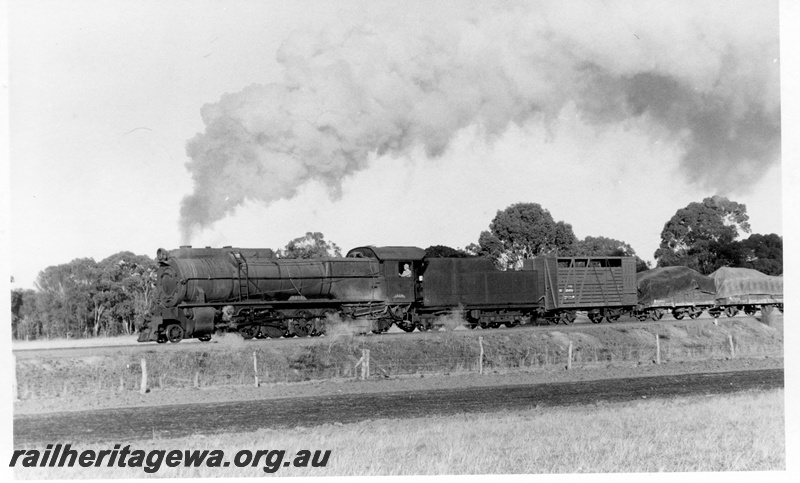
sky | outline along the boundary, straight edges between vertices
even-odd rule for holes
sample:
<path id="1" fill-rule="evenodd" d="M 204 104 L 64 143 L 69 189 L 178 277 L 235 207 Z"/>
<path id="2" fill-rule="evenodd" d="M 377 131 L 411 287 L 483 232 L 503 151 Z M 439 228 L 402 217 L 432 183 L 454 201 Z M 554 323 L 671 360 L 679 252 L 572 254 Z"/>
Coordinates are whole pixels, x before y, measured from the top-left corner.
<path id="1" fill-rule="evenodd" d="M 99 261 L 122 250 L 147 255 L 182 245 L 280 248 L 309 231 L 321 232 L 345 251 L 361 245 L 465 246 L 476 242 L 498 211 L 518 202 L 537 202 L 558 219 L 571 224 L 577 237 L 604 236 L 628 242 L 640 257 L 652 261 L 665 222 L 686 204 L 719 194 L 746 205 L 753 233 L 783 233 L 784 185 L 792 179 L 781 163 L 781 53 L 778 2 L 659 1 L 495 2 L 235 1 L 47 1 L 8 2 L 8 186 L 4 224 L 12 288 L 32 288 L 40 270 L 87 256 Z"/>

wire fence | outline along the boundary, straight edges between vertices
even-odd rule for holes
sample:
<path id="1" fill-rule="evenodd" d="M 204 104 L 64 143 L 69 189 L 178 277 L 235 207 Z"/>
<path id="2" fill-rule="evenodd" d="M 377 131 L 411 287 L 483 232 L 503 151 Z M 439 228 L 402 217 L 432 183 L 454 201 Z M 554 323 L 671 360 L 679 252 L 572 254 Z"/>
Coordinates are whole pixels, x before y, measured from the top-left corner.
<path id="1" fill-rule="evenodd" d="M 589 343 L 576 337 L 525 346 L 504 343 L 499 337 L 485 342 L 483 337 L 419 341 L 406 345 L 353 339 L 327 344 L 308 345 L 279 350 L 267 347 L 195 352 L 183 351 L 121 357 L 106 364 L 58 360 L 37 364 L 17 364 L 14 396 L 18 399 L 34 399 L 64 397 L 92 394 L 101 397 L 128 391 L 148 392 L 154 390 L 255 386 L 316 380 L 371 379 L 412 375 L 474 373 L 587 368 L 630 363 L 657 363 L 771 356 L 782 355 L 783 345 L 774 341 L 759 342 L 748 338 L 741 343 L 735 335 L 695 343 L 677 342 L 664 334 L 649 334 L 650 339 L 622 345 Z"/>

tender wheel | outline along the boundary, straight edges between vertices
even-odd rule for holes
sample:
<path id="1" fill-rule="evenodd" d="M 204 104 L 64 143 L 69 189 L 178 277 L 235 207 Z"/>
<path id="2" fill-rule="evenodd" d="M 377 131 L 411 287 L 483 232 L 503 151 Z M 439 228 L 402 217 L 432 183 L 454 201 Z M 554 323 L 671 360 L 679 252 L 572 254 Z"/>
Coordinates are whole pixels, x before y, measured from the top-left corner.
<path id="1" fill-rule="evenodd" d="M 253 339 L 258 333 L 260 327 L 253 325 L 241 327 L 238 332 L 245 339 Z"/>
<path id="2" fill-rule="evenodd" d="M 184 329 L 180 325 L 176 324 L 170 324 L 165 331 L 166 338 L 172 343 L 177 343 L 184 339 Z"/>

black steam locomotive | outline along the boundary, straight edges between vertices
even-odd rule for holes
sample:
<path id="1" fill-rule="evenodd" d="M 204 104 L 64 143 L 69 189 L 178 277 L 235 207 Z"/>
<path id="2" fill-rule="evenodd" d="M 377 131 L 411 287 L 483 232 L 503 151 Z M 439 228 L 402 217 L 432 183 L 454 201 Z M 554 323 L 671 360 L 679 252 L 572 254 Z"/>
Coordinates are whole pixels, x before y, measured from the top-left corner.
<path id="1" fill-rule="evenodd" d="M 543 257 L 526 261 L 520 270 L 498 271 L 490 260 L 473 258 L 426 258 L 424 250 L 414 247 L 380 247 L 367 246 L 352 249 L 345 258 L 277 259 L 271 250 L 224 247 L 220 249 L 182 247 L 174 251 L 158 250 L 158 305 L 141 329 L 138 341 L 177 342 L 185 338 L 210 339 L 215 330 L 236 331 L 246 338 L 304 337 L 324 334 L 328 324 L 341 322 L 362 332 L 385 333 L 393 324 L 405 331 L 426 331 L 441 325 L 442 315 L 454 315 L 469 327 L 493 328 L 540 322 L 569 323 L 574 322 L 577 310 L 586 311 L 591 321 L 614 320 L 637 307 L 635 260 L 631 257 Z"/>

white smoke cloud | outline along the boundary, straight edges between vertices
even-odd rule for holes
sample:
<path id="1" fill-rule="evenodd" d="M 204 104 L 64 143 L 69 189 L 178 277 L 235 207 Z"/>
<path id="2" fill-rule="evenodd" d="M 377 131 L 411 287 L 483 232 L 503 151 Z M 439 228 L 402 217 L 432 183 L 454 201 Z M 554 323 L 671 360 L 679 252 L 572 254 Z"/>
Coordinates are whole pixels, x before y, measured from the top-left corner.
<path id="1" fill-rule="evenodd" d="M 365 168 L 378 156 L 399 157 L 420 146 L 430 158 L 443 153 L 457 133 L 469 126 L 489 143 L 513 124 L 541 123 L 551 127 L 566 106 L 575 107 L 584 119 L 601 127 L 645 119 L 649 135 L 678 145 L 683 153 L 681 165 L 687 178 L 723 193 L 735 191 L 744 175 L 750 184 L 779 159 L 780 117 L 777 2 L 749 1 L 719 3 L 700 1 L 641 2 L 617 1 L 493 3 L 485 2 L 406 6 L 385 5 L 337 20 L 321 32 L 297 32 L 285 41 L 276 56 L 285 73 L 283 83 L 254 84 L 202 108 L 206 130 L 188 142 L 189 168 L 195 183 L 194 193 L 182 200 L 181 225 L 186 242 L 194 230 L 224 218 L 247 199 L 268 204 L 292 196 L 309 180 L 322 181 L 337 198 L 343 178 Z"/>

